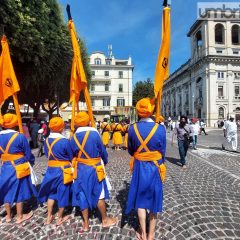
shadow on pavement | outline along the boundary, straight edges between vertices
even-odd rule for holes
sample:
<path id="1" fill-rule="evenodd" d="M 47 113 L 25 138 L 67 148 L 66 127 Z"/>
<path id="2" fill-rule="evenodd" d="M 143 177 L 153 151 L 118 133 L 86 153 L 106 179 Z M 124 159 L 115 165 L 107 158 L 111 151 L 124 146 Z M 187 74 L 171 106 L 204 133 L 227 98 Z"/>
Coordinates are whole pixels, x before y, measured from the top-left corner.
<path id="1" fill-rule="evenodd" d="M 124 181 L 125 187 L 124 189 L 120 190 L 116 196 L 116 199 L 119 203 L 122 210 L 121 227 L 122 228 L 127 224 L 131 227 L 129 228 L 134 228 L 136 231 L 139 227 L 139 223 L 137 219 L 136 213 L 132 212 L 129 214 L 128 215 L 126 214 L 125 213 L 126 208 L 127 200 L 129 189 L 130 184 L 126 181 Z"/>
<path id="2" fill-rule="evenodd" d="M 165 160 L 166 160 L 172 164 L 174 164 L 178 166 L 182 166 L 182 165 L 179 159 L 168 157 L 166 157 Z"/>

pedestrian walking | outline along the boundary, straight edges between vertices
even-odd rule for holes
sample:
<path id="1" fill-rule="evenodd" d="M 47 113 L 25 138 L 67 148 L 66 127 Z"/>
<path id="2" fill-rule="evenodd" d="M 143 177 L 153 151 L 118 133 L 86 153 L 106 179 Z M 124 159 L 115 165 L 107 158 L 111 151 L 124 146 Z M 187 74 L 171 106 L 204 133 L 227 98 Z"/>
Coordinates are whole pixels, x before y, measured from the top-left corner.
<path id="1" fill-rule="evenodd" d="M 128 147 L 128 133 L 130 125 L 128 120 L 126 121 L 125 122 L 123 127 L 124 137 L 124 148 L 127 149 Z"/>
<path id="2" fill-rule="evenodd" d="M 17 216 L 16 223 L 19 224 L 29 219 L 33 216 L 33 212 L 31 210 L 28 214 L 23 214 L 23 202 L 29 200 L 33 196 L 37 196 L 36 190 L 31 180 L 30 173 L 30 165 L 28 164 L 34 165 L 35 158 L 32 153 L 27 140 L 25 136 L 17 131 L 18 121 L 16 115 L 8 113 L 3 116 L 2 125 L 4 130 L 0 131 L 0 156 L 3 163 L 1 168 L 0 181 L 0 206 L 5 203 L 5 208 L 7 213 L 6 222 L 11 222 L 13 217 L 11 208 L 15 202 L 16 204 Z"/>
<path id="3" fill-rule="evenodd" d="M 64 208 L 70 205 L 71 201 L 70 197 L 73 178 L 73 171 L 71 166 L 71 162 L 73 158 L 72 150 L 71 149 L 69 140 L 67 139 L 61 134 L 64 128 L 64 121 L 59 117 L 55 117 L 50 120 L 49 127 L 51 132 L 49 136 L 46 140 L 44 146 L 45 155 L 48 159 L 48 167 L 40 188 L 38 196 L 38 202 L 41 203 L 47 202 L 48 211 L 47 218 L 45 222 L 45 226 L 49 224 L 54 220 L 53 211 L 53 207 L 56 200 L 59 209 L 58 210 L 58 214 L 57 225 L 60 225 L 64 222 L 68 220 L 69 216 L 63 216 Z"/>
<path id="4" fill-rule="evenodd" d="M 233 151 L 237 151 L 237 143 L 238 139 L 237 134 L 237 125 L 235 121 L 234 123 L 234 118 L 232 117 L 230 117 L 229 121 L 226 121 L 223 127 L 224 136 L 225 140 L 223 144 L 222 145 L 222 149 L 224 150 L 228 144 L 231 144 L 231 147 Z"/>
<path id="5" fill-rule="evenodd" d="M 38 130 L 38 152 L 37 156 L 40 157 L 42 157 L 44 154 L 43 148 L 44 146 L 44 139 L 45 141 L 44 134 L 44 128 L 43 130 L 42 128 Z"/>
<path id="6" fill-rule="evenodd" d="M 156 223 L 157 223 L 157 213 L 162 212 L 163 198 L 163 183 L 165 179 L 166 169 L 164 163 L 164 159 L 166 148 L 166 131 L 164 126 L 155 122 L 151 119 L 154 109 L 153 101 L 148 98 L 144 98 L 139 101 L 136 106 L 137 114 L 141 118 L 139 122 L 130 126 L 128 138 L 128 151 L 132 158 L 130 163 L 132 174 L 128 198 L 126 213 L 128 214 L 133 209 L 137 211 L 140 224 L 140 228 L 137 232 L 138 239 L 146 240 L 154 239 Z M 147 210 L 149 210 L 149 233 L 146 232 Z"/>
<path id="7" fill-rule="evenodd" d="M 30 132 L 33 145 L 33 148 L 37 148 L 38 146 L 37 142 L 38 132 L 39 128 L 40 130 L 40 125 L 38 124 L 36 119 L 33 119 L 33 121 L 30 125 Z"/>
<path id="8" fill-rule="evenodd" d="M 192 130 L 193 143 L 192 141 L 192 143 L 193 149 L 197 150 L 197 146 L 198 136 L 200 133 L 200 127 L 198 123 L 198 119 L 194 118 L 193 117 L 191 126 Z"/>
<path id="9" fill-rule="evenodd" d="M 104 167 L 108 162 L 108 157 L 107 152 L 96 129 L 92 127 L 89 127 L 90 123 L 90 119 L 89 115 L 85 112 L 79 112 L 75 119 L 75 125 L 77 129 L 70 141 L 71 146 L 74 156 L 73 164 L 74 168 L 74 172 L 73 195 L 72 205 L 80 207 L 83 217 L 83 231 L 89 231 L 88 209 L 98 208 L 102 218 L 102 227 L 106 228 L 116 224 L 118 219 L 107 216 L 106 209 L 105 199 L 109 199 L 109 192 L 107 187 L 106 178 Z M 101 158 L 103 161 L 102 163 Z"/>
<path id="10" fill-rule="evenodd" d="M 203 131 L 205 135 L 208 135 L 205 130 L 206 124 L 203 119 L 200 121 L 200 132 L 199 134 L 200 136 Z"/>
<path id="11" fill-rule="evenodd" d="M 190 137 L 192 133 L 192 131 L 190 127 L 187 123 L 187 117 L 185 116 L 181 116 L 180 119 L 180 123 L 177 125 L 176 126 L 173 132 L 171 145 L 173 145 L 174 136 L 176 135 L 177 137 L 179 152 L 180 157 L 180 161 L 182 165 L 183 169 L 186 169 L 186 157 L 189 146 L 190 140 L 191 139 Z"/>
<path id="12" fill-rule="evenodd" d="M 102 139 L 103 145 L 107 148 L 109 144 L 109 137 L 110 139 L 109 132 L 111 131 L 111 127 L 109 123 L 107 122 L 107 118 L 104 118 L 102 125 L 101 123 L 102 135 Z"/>

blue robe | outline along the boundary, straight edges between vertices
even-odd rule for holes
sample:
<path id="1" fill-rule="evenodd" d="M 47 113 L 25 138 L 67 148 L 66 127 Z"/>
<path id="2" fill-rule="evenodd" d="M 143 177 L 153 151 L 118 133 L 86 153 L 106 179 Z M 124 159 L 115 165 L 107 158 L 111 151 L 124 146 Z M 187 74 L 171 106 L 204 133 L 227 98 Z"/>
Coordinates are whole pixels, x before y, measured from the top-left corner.
<path id="1" fill-rule="evenodd" d="M 153 162 L 147 162 L 139 161 L 135 159 L 134 165 L 128 198 L 126 213 L 128 213 L 133 209 L 137 210 L 139 208 L 148 209 L 153 213 L 162 212 L 163 198 L 163 187 L 162 183 L 158 169 Z M 159 125 L 155 133 L 147 145 L 150 151 L 158 151 L 163 155 L 163 159 L 159 159 L 158 164 L 164 162 L 165 151 L 166 149 L 166 131 L 163 125 Z M 141 144 L 136 135 L 132 124 L 129 129 L 128 136 L 128 152 L 132 157 Z M 139 132 L 144 141 L 149 134 L 155 123 L 149 119 L 145 119 L 136 124 Z M 145 153 L 145 150 L 140 151 Z"/>
<path id="2" fill-rule="evenodd" d="M 17 179 L 15 169 L 11 162 L 4 162 L 1 168 L 0 181 L 0 205 L 7 203 L 13 205 L 14 202 L 19 203 L 30 199 L 33 195 L 37 197 L 37 193 L 35 187 L 32 183 L 30 175 L 21 179 Z M 19 160 L 15 160 L 15 164 L 17 165 L 21 163 L 30 162 L 33 166 L 35 158 L 31 152 L 28 142 L 26 138 L 23 134 L 19 134 L 14 140 L 11 145 L 9 149 L 9 154 L 23 153 L 24 157 L 20 158 Z M 0 132 L 0 145 L 4 151 L 10 139 L 16 132 L 12 130 L 4 130 Z M 3 153 L 0 149 L 0 157 Z"/>
<path id="3" fill-rule="evenodd" d="M 77 178 L 73 184 L 73 206 L 78 206 L 82 210 L 89 208 L 91 209 L 96 207 L 100 196 L 103 189 L 105 194 L 105 199 L 109 199 L 109 194 L 106 183 L 105 179 L 99 183 L 97 176 L 95 168 L 79 163 L 78 162 L 77 174 Z M 81 127 L 83 128 L 78 128 L 76 132 L 76 136 L 80 144 L 82 144 L 83 139 L 87 130 L 90 130 L 90 132 L 84 148 L 84 149 L 90 158 L 96 158 L 101 157 L 105 165 L 108 163 L 108 155 L 99 135 L 96 129 L 88 127 Z M 74 156 L 74 157 L 78 157 L 79 149 L 73 137 L 72 137 L 70 141 L 71 146 Z M 80 158 L 86 158 L 83 153 Z"/>
<path id="4" fill-rule="evenodd" d="M 72 183 L 64 184 L 63 179 L 63 172 L 61 167 L 48 167 L 40 188 L 38 196 L 38 202 L 41 203 L 45 202 L 49 199 L 58 201 L 58 207 L 61 208 L 71 205 L 71 199 Z M 72 161 L 73 156 L 69 140 L 65 138 L 60 134 L 56 133 L 50 133 L 48 140 L 50 147 L 55 138 L 62 138 L 52 147 L 52 152 L 58 160 L 68 161 Z M 48 157 L 48 148 L 45 140 L 44 147 L 44 151 L 46 156 Z M 55 160 L 51 154 L 50 159 Z"/>

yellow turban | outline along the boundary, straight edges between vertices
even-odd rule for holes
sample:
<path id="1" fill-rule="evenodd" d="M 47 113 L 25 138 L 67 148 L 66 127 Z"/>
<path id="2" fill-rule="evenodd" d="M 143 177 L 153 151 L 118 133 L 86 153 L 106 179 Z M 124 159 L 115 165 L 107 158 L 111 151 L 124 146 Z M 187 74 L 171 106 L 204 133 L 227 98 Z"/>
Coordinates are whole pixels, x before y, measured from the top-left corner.
<path id="1" fill-rule="evenodd" d="M 144 98 L 140 100 L 139 100 L 136 105 L 137 114 L 141 117 L 144 118 L 146 118 L 152 115 L 155 107 L 154 102 L 155 101 L 149 98 Z"/>
<path id="2" fill-rule="evenodd" d="M 62 131 L 64 128 L 64 122 L 62 118 L 58 117 L 55 117 L 51 119 L 49 123 L 49 127 L 52 132 L 62 132 Z"/>
<path id="3" fill-rule="evenodd" d="M 165 121 L 165 118 L 161 115 L 160 114 L 159 121 L 161 123 Z"/>
<path id="4" fill-rule="evenodd" d="M 90 121 L 90 117 L 89 117 L 88 113 L 84 112 L 80 112 L 76 115 L 75 120 L 75 124 L 77 127 L 86 126 L 88 125 Z"/>
<path id="5" fill-rule="evenodd" d="M 8 113 L 3 116 L 3 121 L 2 126 L 7 129 L 13 128 L 17 126 L 18 126 L 18 120 L 16 115 L 14 114 Z"/>

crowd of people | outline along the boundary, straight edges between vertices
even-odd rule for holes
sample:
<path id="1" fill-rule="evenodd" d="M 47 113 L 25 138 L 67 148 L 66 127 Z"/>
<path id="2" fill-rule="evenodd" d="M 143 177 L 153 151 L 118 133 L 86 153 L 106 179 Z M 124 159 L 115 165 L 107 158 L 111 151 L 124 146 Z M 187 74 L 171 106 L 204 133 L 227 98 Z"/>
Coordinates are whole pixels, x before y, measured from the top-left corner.
<path id="1" fill-rule="evenodd" d="M 79 207 L 82 214 L 83 224 L 83 231 L 87 232 L 90 228 L 89 219 L 89 211 L 95 208 L 99 210 L 102 220 L 102 227 L 107 228 L 117 223 L 117 218 L 108 216 L 105 201 L 110 198 L 110 191 L 111 187 L 105 169 L 108 162 L 107 150 L 111 138 L 115 150 L 127 149 L 131 157 L 130 162 L 130 171 L 132 175 L 125 212 L 129 214 L 133 209 L 137 211 L 140 226 L 137 232 L 138 239 L 145 240 L 150 240 L 154 239 L 157 217 L 157 213 L 162 212 L 163 200 L 163 186 L 166 176 L 165 158 L 166 146 L 166 130 L 169 126 L 173 132 L 172 143 L 176 135 L 182 169 L 186 169 L 186 155 L 191 142 L 193 149 L 197 149 L 198 136 L 203 132 L 206 136 L 204 121 L 192 118 L 190 123 L 186 116 L 181 116 L 179 122 L 175 123 L 170 119 L 168 127 L 164 118 L 160 116 L 160 122 L 156 123 L 153 114 L 155 106 L 150 98 L 144 98 L 139 101 L 136 106 L 139 121 L 130 125 L 128 120 L 109 123 L 108 119 L 98 122 L 96 128 L 91 127 L 90 117 L 87 112 L 79 112 L 74 120 L 75 131 L 70 137 L 66 137 L 66 127 L 69 130 L 61 117 L 53 117 L 48 125 L 44 122 L 39 123 L 34 119 L 29 125 L 23 124 L 23 135 L 18 132 L 18 125 L 17 116 L 9 113 L 5 114 L 0 122 L 1 129 L 0 134 L 0 155 L 2 163 L 0 178 L 0 205 L 5 205 L 6 213 L 5 222 L 13 222 L 12 207 L 16 202 L 17 217 L 15 223 L 21 223 L 33 217 L 33 211 L 23 215 L 23 202 L 35 196 L 39 205 L 46 203 L 48 211 L 45 224 L 50 224 L 54 221 L 53 206 L 57 203 L 58 209 L 56 224 L 60 225 L 70 217 L 64 214 L 64 209 L 69 206 Z M 31 179 L 35 158 L 31 151 L 30 145 L 31 141 L 33 148 L 39 146 L 38 157 L 44 153 L 48 160 L 48 167 L 38 191 Z M 232 117 L 223 126 L 226 143 L 232 143 L 232 148 L 237 149 L 237 126 Z"/>
<path id="2" fill-rule="evenodd" d="M 88 113 L 79 111 L 74 122 L 76 129 L 69 140 L 63 135 L 64 129 L 64 121 L 59 117 L 52 118 L 49 123 L 50 135 L 44 137 L 44 152 L 48 160 L 48 166 L 38 192 L 31 179 L 35 158 L 31 151 L 27 136 L 18 132 L 18 123 L 16 115 L 8 113 L 4 115 L 0 123 L 3 129 L 0 133 L 0 155 L 2 162 L 0 178 L 0 205 L 5 205 L 6 213 L 5 222 L 13 222 L 12 207 L 16 202 L 17 215 L 15 223 L 21 223 L 33 217 L 33 211 L 23 215 L 23 202 L 35 196 L 39 204 L 46 203 L 48 211 L 45 224 L 51 224 L 54 219 L 53 206 L 57 202 L 58 210 L 56 224 L 60 225 L 67 220 L 68 216 L 64 214 L 64 209 L 68 206 L 79 207 L 82 213 L 83 223 L 83 231 L 89 231 L 89 209 L 98 208 L 101 215 L 103 229 L 117 224 L 117 218 L 108 216 L 105 202 L 110 196 L 109 192 L 110 186 L 105 169 L 108 159 L 107 147 L 111 132 L 113 142 L 117 151 L 123 143 L 122 134 L 124 130 L 128 151 L 131 156 L 130 165 L 130 170 L 132 174 L 126 210 L 127 215 L 133 210 L 137 211 L 140 227 L 137 231 L 138 238 L 144 240 L 154 239 L 155 230 L 158 212 L 162 212 L 163 200 L 163 185 L 166 175 L 166 168 L 164 163 L 166 147 L 166 130 L 162 124 L 155 123 L 151 117 L 154 110 L 153 101 L 147 98 L 139 101 L 136 106 L 140 121 L 131 125 L 124 123 L 114 123 L 110 126 L 105 119 L 101 126 L 102 139 L 97 129 L 92 127 Z M 30 135 L 35 137 L 36 133 L 44 134 L 44 128 L 33 121 Z M 145 229 L 149 220 L 149 232 Z M 149 212 L 149 218 L 146 217 Z"/>

